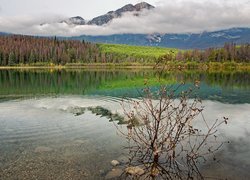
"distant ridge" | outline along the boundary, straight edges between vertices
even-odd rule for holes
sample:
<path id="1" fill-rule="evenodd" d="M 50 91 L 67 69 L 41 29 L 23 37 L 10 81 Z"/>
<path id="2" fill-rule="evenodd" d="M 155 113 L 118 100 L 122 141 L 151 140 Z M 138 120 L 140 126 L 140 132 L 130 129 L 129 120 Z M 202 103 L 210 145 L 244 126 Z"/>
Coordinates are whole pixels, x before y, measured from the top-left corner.
<path id="1" fill-rule="evenodd" d="M 148 46 L 155 46 L 175 48 L 184 49 L 203 49 L 211 47 L 222 47 L 225 43 L 229 42 L 233 42 L 237 44 L 241 44 L 250 43 L 250 28 L 232 28 L 218 31 L 198 33 L 194 34 L 135 34 L 119 34 L 103 36 L 89 36 L 85 35 L 70 37 L 58 37 L 59 39 L 82 40 L 90 42 L 98 43 L 121 44 L 133 45 Z M 13 35 L 9 33 L 0 32 L 0 36 Z"/>
<path id="2" fill-rule="evenodd" d="M 194 34 L 119 34 L 104 36 L 89 36 L 85 35 L 70 37 L 57 37 L 60 39 L 82 40 L 90 42 L 98 43 L 121 44 L 133 45 L 148 46 L 155 46 L 175 48 L 184 49 L 203 49 L 211 47 L 221 47 L 227 42 L 233 42 L 237 44 L 241 44 L 250 43 L 250 28 L 232 28 L 218 31 L 198 33 Z M 8 33 L 0 32 L 0 36 L 13 35 Z"/>
<path id="3" fill-rule="evenodd" d="M 233 42 L 237 44 L 250 43 L 250 28 L 232 28 L 218 31 L 198 33 L 194 34 L 173 34 L 175 33 L 169 34 L 119 34 L 104 36 L 88 36 L 86 35 L 71 37 L 68 39 L 82 40 L 99 43 L 123 44 L 133 45 L 152 46 L 158 46 L 175 48 L 186 49 L 195 49 L 193 48 L 202 49 L 212 47 L 219 47 L 223 46 L 227 42 Z"/>
<path id="4" fill-rule="evenodd" d="M 0 36 L 9 35 L 9 33 L 1 32 L 0 31 Z"/>

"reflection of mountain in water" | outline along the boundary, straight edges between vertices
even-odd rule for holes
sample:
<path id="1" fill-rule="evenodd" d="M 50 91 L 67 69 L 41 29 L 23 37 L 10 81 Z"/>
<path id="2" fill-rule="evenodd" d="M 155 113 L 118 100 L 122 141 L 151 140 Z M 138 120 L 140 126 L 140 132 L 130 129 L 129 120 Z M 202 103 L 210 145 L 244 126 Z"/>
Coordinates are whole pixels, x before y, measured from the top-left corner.
<path id="1" fill-rule="evenodd" d="M 153 71 L 148 70 L 148 71 L 143 70 L 139 71 L 119 71 L 115 70 L 103 71 L 65 70 L 55 70 L 51 71 L 47 70 L 0 70 L 0 99 L 5 100 L 12 97 L 35 96 L 68 95 L 72 94 L 77 95 L 107 95 L 115 97 L 121 97 L 125 96 L 134 97 L 138 97 L 140 89 L 144 88 L 144 78 L 148 79 L 150 86 L 157 87 L 158 82 Z M 202 81 L 199 96 L 203 99 L 208 99 L 231 103 L 250 103 L 249 88 L 250 90 L 250 73 L 246 72 L 209 73 L 197 72 L 168 72 L 163 75 L 163 82 L 166 84 L 176 84 L 183 81 L 190 85 L 196 80 Z"/>

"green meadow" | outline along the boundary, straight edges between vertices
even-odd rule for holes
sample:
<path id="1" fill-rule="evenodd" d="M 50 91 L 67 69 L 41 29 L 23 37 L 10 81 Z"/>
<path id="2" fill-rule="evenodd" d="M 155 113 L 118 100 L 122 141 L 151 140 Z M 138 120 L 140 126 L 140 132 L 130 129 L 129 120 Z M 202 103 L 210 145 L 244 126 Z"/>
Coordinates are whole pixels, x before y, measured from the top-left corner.
<path id="1" fill-rule="evenodd" d="M 118 55 L 125 55 L 134 57 L 138 58 L 142 57 L 159 58 L 160 56 L 164 56 L 165 54 L 170 53 L 176 54 L 179 50 L 178 49 L 170 48 L 159 47 L 143 46 L 133 46 L 129 45 L 113 44 L 98 44 L 98 45 L 102 52 L 107 53 L 114 53 Z"/>

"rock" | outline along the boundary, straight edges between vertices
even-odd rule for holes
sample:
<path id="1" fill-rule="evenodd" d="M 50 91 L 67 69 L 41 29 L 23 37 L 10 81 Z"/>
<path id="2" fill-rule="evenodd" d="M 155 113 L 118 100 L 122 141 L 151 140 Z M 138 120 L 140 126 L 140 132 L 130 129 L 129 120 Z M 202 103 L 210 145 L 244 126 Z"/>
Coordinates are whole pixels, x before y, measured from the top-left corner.
<path id="1" fill-rule="evenodd" d="M 40 147 L 36 147 L 34 151 L 35 153 L 39 153 L 48 152 L 52 151 L 52 148 L 43 146 L 38 146 Z"/>
<path id="2" fill-rule="evenodd" d="M 105 179 L 111 179 L 116 178 L 122 175 L 123 171 L 120 169 L 113 169 L 109 172 L 108 173 L 105 177 Z"/>
<path id="3" fill-rule="evenodd" d="M 145 2 L 140 2 L 142 3 L 139 3 L 134 6 L 136 10 L 136 11 L 140 11 L 144 9 L 148 9 L 148 10 L 156 8 L 155 7 Z"/>
<path id="4" fill-rule="evenodd" d="M 141 168 L 137 166 L 135 167 L 127 167 L 125 170 L 125 172 L 129 174 L 134 176 L 139 175 L 139 176 L 143 175 L 145 171 Z"/>
<path id="5" fill-rule="evenodd" d="M 112 166 L 116 166 L 120 164 L 120 162 L 116 160 L 112 160 L 111 162 Z"/>
<path id="6" fill-rule="evenodd" d="M 105 172 L 102 168 L 100 171 L 99 169 L 99 174 L 103 176 L 105 175 Z"/>
<path id="7" fill-rule="evenodd" d="M 125 164 L 129 162 L 129 158 L 125 156 L 121 155 L 123 156 L 118 157 L 118 159 L 117 159 L 121 164 Z"/>
<path id="8" fill-rule="evenodd" d="M 77 106 L 73 107 L 69 107 L 66 109 L 66 113 L 67 112 L 74 114 L 75 116 L 79 116 L 85 113 L 86 109 L 85 107 L 80 107 Z"/>

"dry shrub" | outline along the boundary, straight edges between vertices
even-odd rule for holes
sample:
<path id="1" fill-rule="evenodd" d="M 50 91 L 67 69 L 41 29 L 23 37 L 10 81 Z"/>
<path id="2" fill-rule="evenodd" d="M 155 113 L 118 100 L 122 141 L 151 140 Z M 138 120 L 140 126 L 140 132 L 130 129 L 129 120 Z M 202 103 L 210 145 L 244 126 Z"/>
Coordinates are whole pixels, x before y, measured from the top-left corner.
<path id="1" fill-rule="evenodd" d="M 183 83 L 177 87 L 160 86 L 159 91 L 153 91 L 147 86 L 143 91 L 143 96 L 140 100 L 128 99 L 124 100 L 122 104 L 123 109 L 128 121 L 126 130 L 118 127 L 119 131 L 128 141 L 129 159 L 127 166 L 132 167 L 139 167 L 143 169 L 145 173 L 135 178 L 148 179 L 205 179 L 200 170 L 201 164 L 208 159 L 212 159 L 216 161 L 215 152 L 219 150 L 223 143 L 218 140 L 217 133 L 217 128 L 223 123 L 227 123 L 227 117 L 222 120 L 207 121 L 203 115 L 204 108 L 200 99 L 194 96 L 194 89 L 198 87 L 198 81 L 193 88 L 189 88 L 184 91 L 179 91 L 183 87 Z M 196 127 L 197 122 L 201 128 Z"/>

